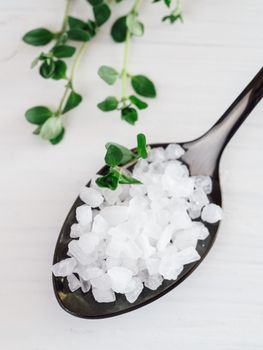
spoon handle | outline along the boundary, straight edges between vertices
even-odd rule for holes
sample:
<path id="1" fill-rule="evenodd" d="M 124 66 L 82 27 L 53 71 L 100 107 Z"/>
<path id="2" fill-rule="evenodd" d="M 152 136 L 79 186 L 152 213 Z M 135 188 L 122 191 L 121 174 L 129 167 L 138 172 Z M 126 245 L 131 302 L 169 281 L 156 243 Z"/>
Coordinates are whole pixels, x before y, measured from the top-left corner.
<path id="1" fill-rule="evenodd" d="M 186 143 L 183 145 L 188 152 L 186 154 L 185 161 L 193 161 L 196 156 L 202 152 L 205 154 L 205 161 L 197 161 L 193 171 L 198 173 L 202 171 L 207 174 L 212 175 L 218 166 L 218 162 L 225 147 L 238 129 L 263 96 L 263 67 L 259 72 L 241 93 L 216 123 L 216 124 L 209 129 L 203 136 L 191 142 Z"/>
<path id="2" fill-rule="evenodd" d="M 217 122 L 206 134 L 214 133 L 215 130 L 222 129 L 222 135 L 224 143 L 222 145 L 222 151 L 235 133 L 261 99 L 263 96 L 263 67 L 253 79 L 241 93 L 222 116 Z"/>

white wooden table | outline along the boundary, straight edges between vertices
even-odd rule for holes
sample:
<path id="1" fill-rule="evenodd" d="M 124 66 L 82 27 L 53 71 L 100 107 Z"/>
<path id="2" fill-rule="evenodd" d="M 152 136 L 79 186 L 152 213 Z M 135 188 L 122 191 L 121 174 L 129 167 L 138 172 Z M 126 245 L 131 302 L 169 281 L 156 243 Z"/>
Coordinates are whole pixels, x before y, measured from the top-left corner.
<path id="1" fill-rule="evenodd" d="M 224 218 L 214 247 L 207 258 L 190 278 L 163 298 L 148 306 L 116 318 L 96 321 L 77 319 L 64 312 L 58 305 L 53 294 L 50 271 L 55 243 L 62 223 L 79 190 L 102 164 L 105 143 L 110 140 L 133 146 L 137 132 L 145 132 L 150 142 L 189 140 L 201 134 L 213 124 L 261 67 L 263 55 L 262 0 L 183 0 L 185 23 L 172 26 L 160 22 L 161 7 L 144 0 L 141 17 L 146 25 L 146 35 L 131 46 L 130 67 L 133 72 L 147 74 L 156 82 L 159 96 L 141 116 L 140 120 L 134 128 L 120 121 L 116 114 L 105 115 L 96 108 L 96 103 L 113 91 L 97 79 L 96 70 L 102 63 L 120 67 L 123 48 L 110 42 L 107 25 L 91 45 L 79 69 L 77 88 L 85 97 L 85 102 L 71 114 L 67 121 L 67 135 L 63 143 L 54 147 L 31 135 L 32 128 L 24 119 L 24 110 L 36 104 L 55 105 L 61 94 L 62 84 L 43 80 L 29 69 L 29 64 L 39 50 L 23 44 L 20 39 L 24 32 L 41 25 L 57 30 L 65 1 L 0 0 L 0 74 L 1 78 L 0 181 L 1 278 L 0 297 L 0 348 L 4 350 L 114 349 L 121 350 L 147 349 L 214 350 L 263 350 L 263 217 L 262 213 L 263 199 L 262 181 L 263 177 L 263 103 L 256 108 L 224 152 L 221 169 L 224 209 Z M 87 6 L 84 1 L 76 1 L 75 14 L 85 13 Z M 123 13 L 124 4 L 116 12 Z"/>

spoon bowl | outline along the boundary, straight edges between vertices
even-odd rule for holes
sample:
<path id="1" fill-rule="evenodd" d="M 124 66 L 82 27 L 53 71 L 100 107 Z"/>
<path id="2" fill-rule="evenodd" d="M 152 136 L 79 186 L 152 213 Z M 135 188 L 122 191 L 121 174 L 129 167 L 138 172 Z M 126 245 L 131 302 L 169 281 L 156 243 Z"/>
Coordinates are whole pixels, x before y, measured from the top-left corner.
<path id="1" fill-rule="evenodd" d="M 186 151 L 181 159 L 188 167 L 191 175 L 207 175 L 211 176 L 213 184 L 213 188 L 212 192 L 209 196 L 210 201 L 221 206 L 221 193 L 219 177 L 219 164 L 222 153 L 226 145 L 242 123 L 263 96 L 263 68 L 260 71 L 219 120 L 209 131 L 199 138 L 193 141 L 183 143 L 179 143 Z M 100 303 L 96 302 L 91 292 L 83 293 L 80 289 L 72 293 L 69 289 L 66 278 L 58 277 L 53 276 L 53 284 L 55 295 L 61 307 L 66 311 L 75 316 L 90 319 L 111 317 L 131 311 L 150 303 L 164 295 L 173 289 L 192 273 L 203 260 L 213 245 L 217 235 L 219 224 L 205 224 L 209 231 L 209 235 L 205 240 L 199 241 L 196 248 L 201 258 L 198 261 L 185 265 L 183 270 L 175 281 L 164 280 L 162 284 L 158 289 L 153 291 L 145 287 L 135 302 L 131 304 L 126 299 L 124 295 L 116 294 L 116 301 L 111 303 Z M 53 262 L 54 264 L 63 259 L 67 258 L 68 244 L 71 241 L 70 232 L 71 225 L 76 222 L 75 213 L 77 207 L 84 203 L 78 197 L 69 212 L 63 225 L 56 245 Z M 158 144 L 150 144 L 151 148 L 160 147 L 167 147 L 169 143 L 162 143 Z M 107 168 L 105 166 L 97 173 L 101 175 L 105 174 Z"/>

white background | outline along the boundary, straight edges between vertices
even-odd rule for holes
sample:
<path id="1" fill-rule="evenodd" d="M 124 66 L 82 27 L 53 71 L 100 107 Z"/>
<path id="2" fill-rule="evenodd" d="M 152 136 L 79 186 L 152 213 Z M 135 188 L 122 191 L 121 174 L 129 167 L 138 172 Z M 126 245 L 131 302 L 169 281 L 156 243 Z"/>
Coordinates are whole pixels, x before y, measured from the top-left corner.
<path id="1" fill-rule="evenodd" d="M 50 271 L 55 243 L 62 223 L 81 186 L 86 183 L 102 164 L 105 142 L 112 141 L 134 146 L 136 133 L 145 132 L 150 142 L 191 140 L 206 131 L 219 117 L 261 67 L 263 54 L 262 0 L 183 0 L 184 24 L 170 25 L 159 20 L 166 11 L 160 4 L 151 5 L 149 1 L 143 1 L 141 17 L 146 26 L 145 36 L 132 44 L 129 67 L 132 72 L 146 74 L 154 80 L 158 88 L 158 98 L 150 103 L 150 108 L 143 112 L 135 128 L 120 121 L 116 113 L 104 114 L 96 108 L 96 103 L 115 91 L 98 79 L 96 72 L 101 63 L 121 67 L 123 45 L 114 45 L 109 38 L 108 24 L 90 45 L 77 73 L 77 90 L 85 96 L 85 102 L 72 112 L 66 121 L 67 135 L 61 144 L 54 147 L 32 135 L 32 126 L 24 120 L 24 111 L 34 105 L 45 104 L 55 108 L 62 93 L 63 83 L 40 79 L 36 71 L 29 70 L 30 63 L 40 50 L 21 43 L 21 34 L 35 27 L 44 26 L 55 30 L 59 28 L 64 6 L 64 0 L 0 0 L 0 74 L 1 80 L 0 169 L 0 221 L 1 239 L 0 262 L 1 274 L 0 297 L 0 348 L 4 350 L 113 349 L 122 350 L 146 349 L 215 350 L 262 350 L 263 346 L 263 192 L 262 188 L 263 168 L 263 104 L 258 106 L 235 136 L 224 153 L 221 164 L 224 216 L 216 243 L 207 258 L 191 277 L 170 293 L 147 307 L 115 318 L 95 321 L 78 319 L 65 313 L 58 305 L 53 294 Z M 81 0 L 77 0 L 74 14 L 86 18 L 88 6 Z M 113 17 L 124 12 L 124 5 L 119 5 Z"/>

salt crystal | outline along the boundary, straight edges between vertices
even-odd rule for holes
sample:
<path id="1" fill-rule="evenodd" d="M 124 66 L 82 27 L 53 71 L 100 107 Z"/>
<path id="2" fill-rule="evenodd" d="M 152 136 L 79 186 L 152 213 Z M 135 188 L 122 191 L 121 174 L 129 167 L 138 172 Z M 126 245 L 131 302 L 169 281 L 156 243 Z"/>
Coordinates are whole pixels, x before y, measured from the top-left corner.
<path id="1" fill-rule="evenodd" d="M 92 287 L 94 287 L 101 290 L 107 290 L 111 289 L 111 281 L 109 275 L 105 273 L 105 274 L 102 275 L 96 278 L 94 278 L 90 280 Z"/>
<path id="2" fill-rule="evenodd" d="M 163 281 L 163 277 L 159 274 L 155 274 L 157 275 L 152 275 L 148 276 L 144 282 L 145 287 L 146 287 L 152 290 L 156 290 L 162 283 Z"/>
<path id="3" fill-rule="evenodd" d="M 194 178 L 196 188 L 202 188 L 206 194 L 210 194 L 212 191 L 212 181 L 210 177 L 209 176 L 199 175 L 200 176 L 196 176 L 192 177 Z"/>
<path id="4" fill-rule="evenodd" d="M 81 289 L 83 293 L 85 293 L 89 292 L 89 291 L 91 287 L 90 281 L 86 281 L 81 278 L 80 279 Z"/>
<path id="5" fill-rule="evenodd" d="M 84 187 L 80 192 L 80 197 L 82 201 L 93 208 L 99 207 L 102 203 L 103 201 L 103 197 L 96 189 L 89 187 Z"/>
<path id="6" fill-rule="evenodd" d="M 142 235 L 153 238 L 153 239 L 158 240 L 162 232 L 162 230 L 161 226 L 157 224 L 157 223 L 152 220 L 150 221 L 144 225 L 144 229 L 142 231 Z"/>
<path id="7" fill-rule="evenodd" d="M 98 233 L 102 234 L 106 234 L 109 228 L 109 224 L 108 223 L 105 219 L 101 214 L 98 214 L 94 219 L 92 227 L 92 231 Z"/>
<path id="8" fill-rule="evenodd" d="M 85 265 L 91 262 L 90 257 L 86 255 L 84 251 L 80 248 L 77 240 L 72 240 L 68 245 L 68 252 L 67 254 L 72 257 L 76 257 L 75 258 L 80 264 Z"/>
<path id="9" fill-rule="evenodd" d="M 103 217 L 111 226 L 115 226 L 124 221 L 128 218 L 128 208 L 124 206 L 108 206 L 110 207 L 105 207 L 105 208 L 101 210 L 101 214 Z"/>
<path id="10" fill-rule="evenodd" d="M 193 218 L 193 220 L 199 218 L 201 214 L 201 209 L 203 208 L 199 205 L 194 203 L 191 203 L 190 207 L 188 209 L 188 213 L 192 220 Z"/>
<path id="11" fill-rule="evenodd" d="M 136 259 L 131 258 L 126 256 L 127 255 L 123 255 L 121 259 L 120 260 L 120 266 L 127 268 L 133 272 L 133 275 L 135 275 L 137 274 L 139 270 L 138 265 L 138 260 Z"/>
<path id="12" fill-rule="evenodd" d="M 159 268 L 159 272 L 165 279 L 172 280 L 176 280 L 178 276 L 181 272 L 183 269 L 183 265 L 180 260 L 175 253 L 174 255 L 164 256 L 161 260 Z"/>
<path id="13" fill-rule="evenodd" d="M 192 226 L 192 222 L 187 213 L 187 211 L 182 209 L 183 210 L 177 210 L 172 213 L 171 214 L 171 222 L 177 230 L 181 229 L 185 229 L 190 227 Z"/>
<path id="14" fill-rule="evenodd" d="M 180 251 L 177 256 L 179 258 L 183 265 L 191 263 L 199 260 L 200 258 L 200 256 L 194 247 L 189 247 Z"/>
<path id="15" fill-rule="evenodd" d="M 53 265 L 52 270 L 53 274 L 57 277 L 59 276 L 61 277 L 65 277 L 72 274 L 76 265 L 77 265 L 77 262 L 75 258 L 67 258 Z"/>
<path id="16" fill-rule="evenodd" d="M 92 214 L 91 207 L 87 205 L 81 205 L 83 206 L 79 206 L 76 210 L 76 215 L 77 221 L 78 221 L 80 225 L 85 226 L 89 225 L 92 220 Z"/>
<path id="17" fill-rule="evenodd" d="M 120 195 L 122 191 L 122 187 L 117 187 L 117 189 L 115 190 L 113 190 L 105 188 L 103 189 L 103 193 L 105 200 L 108 205 L 113 205 L 120 201 Z"/>
<path id="18" fill-rule="evenodd" d="M 183 148 L 180 145 L 176 144 L 170 144 L 166 147 L 165 151 L 166 159 L 170 160 L 174 160 L 179 158 L 185 153 Z"/>
<path id="19" fill-rule="evenodd" d="M 130 291 L 125 293 L 126 299 L 127 297 L 128 302 L 133 303 L 137 300 L 138 297 L 141 293 L 143 289 L 143 284 L 140 280 L 139 278 L 134 278 L 133 281 L 135 281 L 135 288 Z"/>
<path id="20" fill-rule="evenodd" d="M 169 224 L 162 233 L 159 239 L 157 244 L 157 248 L 159 251 L 163 251 L 166 247 L 170 241 L 175 231 L 175 226 L 171 224 Z"/>
<path id="21" fill-rule="evenodd" d="M 117 258 L 119 258 L 125 248 L 125 242 L 122 238 L 117 236 L 118 237 L 112 237 L 108 244 L 106 248 L 106 252 L 107 256 Z"/>
<path id="22" fill-rule="evenodd" d="M 143 253 L 143 257 L 146 258 L 147 258 L 154 254 L 156 250 L 150 243 L 148 238 L 145 234 L 141 234 L 137 239 L 138 244 L 141 249 L 142 249 Z"/>
<path id="23" fill-rule="evenodd" d="M 127 289 L 127 287 L 131 279 L 133 274 L 132 271 L 126 268 L 122 267 L 114 267 L 108 270 L 108 274 L 111 280 L 113 290 L 118 293 L 125 293 Z"/>
<path id="24" fill-rule="evenodd" d="M 67 280 L 70 291 L 73 292 L 77 290 L 81 287 L 81 284 L 78 278 L 73 274 L 72 274 L 68 276 L 67 275 Z"/>
<path id="25" fill-rule="evenodd" d="M 138 247 L 136 243 L 130 239 L 128 239 L 125 243 L 124 254 L 129 258 L 133 259 L 137 259 L 142 256 L 142 250 Z"/>
<path id="26" fill-rule="evenodd" d="M 211 203 L 210 203 L 203 208 L 201 215 L 202 220 L 207 222 L 210 223 L 215 223 L 222 219 L 222 211 L 221 207 L 215 204 Z"/>
<path id="27" fill-rule="evenodd" d="M 165 161 L 166 158 L 164 149 L 162 147 L 158 147 L 156 148 L 152 148 L 149 153 L 149 155 L 147 159 L 150 162 Z"/>
<path id="28" fill-rule="evenodd" d="M 114 292 L 111 290 L 103 290 L 95 288 L 92 288 L 92 293 L 94 297 L 95 300 L 100 303 L 105 303 L 114 302 L 116 299 Z"/>
<path id="29" fill-rule="evenodd" d="M 197 243 L 197 235 L 192 227 L 191 229 L 181 230 L 176 232 L 175 235 L 174 241 L 173 241 L 176 247 L 180 250 L 190 247 L 195 247 Z"/>
<path id="30" fill-rule="evenodd" d="M 103 275 L 104 275 L 104 271 L 101 269 L 97 267 L 89 267 L 85 269 L 84 269 L 82 273 L 82 278 L 87 281 L 88 280 L 92 280 L 97 278 Z"/>
<path id="31" fill-rule="evenodd" d="M 194 190 L 190 197 L 190 200 L 201 207 L 202 207 L 209 203 L 209 201 L 206 194 L 202 188 L 198 188 Z"/>
<path id="32" fill-rule="evenodd" d="M 86 233 L 88 234 L 84 234 L 79 238 L 78 243 L 78 244 L 82 251 L 86 254 L 90 254 L 94 252 L 100 241 L 100 237 L 98 234 L 94 233 Z"/>
<path id="33" fill-rule="evenodd" d="M 83 234 L 90 230 L 91 225 L 85 226 L 84 227 L 81 225 L 76 223 L 71 226 L 70 235 L 71 238 L 78 238 Z"/>
<path id="34" fill-rule="evenodd" d="M 204 240 L 209 236 L 209 232 L 206 226 L 201 222 L 193 222 L 193 230 L 194 228 L 196 235 L 197 233 L 197 238 L 200 240 Z"/>
<path id="35" fill-rule="evenodd" d="M 149 274 L 149 275 L 153 275 L 158 273 L 160 262 L 160 258 L 154 257 L 150 258 L 149 258 L 145 260 L 147 269 Z"/>

